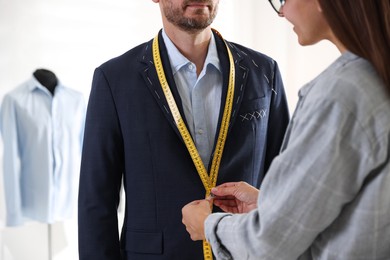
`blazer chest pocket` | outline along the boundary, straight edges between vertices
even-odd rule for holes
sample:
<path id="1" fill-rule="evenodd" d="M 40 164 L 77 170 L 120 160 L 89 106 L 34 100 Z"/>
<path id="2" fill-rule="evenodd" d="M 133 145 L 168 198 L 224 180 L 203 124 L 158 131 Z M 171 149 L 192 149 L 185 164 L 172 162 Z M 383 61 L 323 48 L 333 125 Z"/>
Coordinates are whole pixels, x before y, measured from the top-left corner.
<path id="1" fill-rule="evenodd" d="M 252 100 L 248 101 L 243 101 L 243 102 L 239 111 L 237 120 L 238 119 L 241 123 L 249 122 L 263 119 L 268 117 L 268 104 L 266 96 Z"/>
<path id="2" fill-rule="evenodd" d="M 126 243 L 125 247 L 126 251 L 135 253 L 152 254 L 163 254 L 163 236 L 162 232 L 153 232 L 131 231 L 127 230 L 126 233 Z"/>

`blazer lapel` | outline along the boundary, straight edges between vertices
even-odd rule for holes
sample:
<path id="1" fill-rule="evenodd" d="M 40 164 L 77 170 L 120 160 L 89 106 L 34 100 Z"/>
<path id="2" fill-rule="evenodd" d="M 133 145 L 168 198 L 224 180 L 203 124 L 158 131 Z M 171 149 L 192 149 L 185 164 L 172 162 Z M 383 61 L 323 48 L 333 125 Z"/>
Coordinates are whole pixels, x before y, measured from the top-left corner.
<path id="1" fill-rule="evenodd" d="M 240 107 L 245 89 L 248 76 L 249 68 L 242 64 L 243 57 L 244 53 L 239 53 L 228 41 L 227 44 L 232 54 L 235 67 L 235 85 L 233 102 L 232 107 L 232 112 L 228 131 L 230 131 L 237 117 L 238 111 Z M 218 125 L 216 135 L 219 134 L 223 113 L 225 105 L 229 81 L 230 65 L 225 43 L 223 39 L 214 32 L 215 40 L 216 38 L 217 49 L 219 54 L 219 58 L 221 65 L 223 73 L 223 77 L 222 100 L 221 105 Z M 218 136 L 215 137 L 216 141 Z"/>
<path id="2" fill-rule="evenodd" d="M 169 122 L 174 130 L 182 141 L 182 138 L 174 120 L 160 83 L 158 77 L 155 66 L 154 67 L 152 44 L 154 40 L 150 40 L 144 47 L 140 62 L 146 64 L 141 73 L 147 86 L 157 102 L 166 118 Z M 171 91 L 181 115 L 187 127 L 187 123 L 185 117 L 181 99 L 176 86 L 174 79 L 167 52 L 162 36 L 161 29 L 158 35 L 160 56 L 162 61 L 163 66 L 166 79 L 169 85 Z"/>

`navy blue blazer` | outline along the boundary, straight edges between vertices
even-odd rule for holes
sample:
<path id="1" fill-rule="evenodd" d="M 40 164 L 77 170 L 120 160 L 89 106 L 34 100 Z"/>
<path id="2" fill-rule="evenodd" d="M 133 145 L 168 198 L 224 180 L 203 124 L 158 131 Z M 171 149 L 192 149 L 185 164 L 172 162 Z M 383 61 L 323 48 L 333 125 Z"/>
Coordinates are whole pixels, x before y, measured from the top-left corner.
<path id="1" fill-rule="evenodd" d="M 160 85 L 153 62 L 152 51 L 152 40 L 134 48 L 126 53 L 103 64 L 95 70 L 87 111 L 80 180 L 78 213 L 79 217 L 79 250 L 80 260 L 159 259 L 195 260 L 203 259 L 202 242 L 192 242 L 181 221 L 181 210 L 184 205 L 194 200 L 204 198 L 205 190 L 172 117 Z M 228 43 L 235 62 L 235 90 L 231 121 L 218 177 L 217 185 L 225 182 L 243 180 L 255 186 L 259 186 L 272 160 L 278 153 L 289 118 L 287 103 L 279 70 L 276 62 L 265 55 L 237 44 Z M 165 46 L 160 31 L 159 36 L 160 53 L 167 79 L 182 115 L 184 115 L 179 95 L 174 81 Z M 228 82 L 229 66 L 227 51 L 222 39 L 215 34 L 221 65 L 223 69 L 223 89 L 221 107 L 224 106 Z M 122 178 L 125 191 L 125 218 L 120 237 L 118 233 L 117 207 L 120 199 L 120 190 Z"/>

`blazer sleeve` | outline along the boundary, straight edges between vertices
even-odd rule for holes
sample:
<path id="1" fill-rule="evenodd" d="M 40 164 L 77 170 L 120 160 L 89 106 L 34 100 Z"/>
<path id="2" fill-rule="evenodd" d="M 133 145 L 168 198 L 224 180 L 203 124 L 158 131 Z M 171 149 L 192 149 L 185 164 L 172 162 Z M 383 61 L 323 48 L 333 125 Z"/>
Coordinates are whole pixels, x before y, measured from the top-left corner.
<path id="1" fill-rule="evenodd" d="M 120 251 L 117 212 L 120 194 L 121 181 L 123 170 L 123 145 L 117 112 L 111 87 L 102 69 L 99 68 L 95 70 L 87 110 L 84 136 L 82 157 L 80 175 L 78 208 L 79 244 L 79 259 L 82 260 L 110 260 L 108 259 L 116 260 L 120 259 Z"/>
<path id="2" fill-rule="evenodd" d="M 290 116 L 289 115 L 289 110 L 285 91 L 281 75 L 276 61 L 273 61 L 273 67 L 272 72 L 273 72 L 271 85 L 272 87 L 272 93 L 268 127 L 268 131 L 269 135 L 267 139 L 267 145 L 264 169 L 266 173 L 274 157 L 279 154 L 283 139 L 284 139 L 284 135 L 288 125 Z"/>

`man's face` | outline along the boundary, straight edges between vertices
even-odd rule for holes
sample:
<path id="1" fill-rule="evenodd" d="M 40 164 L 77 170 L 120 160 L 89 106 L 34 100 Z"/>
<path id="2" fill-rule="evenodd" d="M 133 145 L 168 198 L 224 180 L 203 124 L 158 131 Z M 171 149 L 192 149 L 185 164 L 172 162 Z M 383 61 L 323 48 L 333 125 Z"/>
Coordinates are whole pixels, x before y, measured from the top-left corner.
<path id="1" fill-rule="evenodd" d="M 209 26 L 212 23 L 216 16 L 218 7 L 219 0 L 160 0 L 162 7 L 163 14 L 169 22 L 185 31 L 195 31 L 202 30 Z"/>

